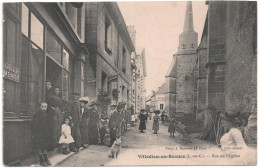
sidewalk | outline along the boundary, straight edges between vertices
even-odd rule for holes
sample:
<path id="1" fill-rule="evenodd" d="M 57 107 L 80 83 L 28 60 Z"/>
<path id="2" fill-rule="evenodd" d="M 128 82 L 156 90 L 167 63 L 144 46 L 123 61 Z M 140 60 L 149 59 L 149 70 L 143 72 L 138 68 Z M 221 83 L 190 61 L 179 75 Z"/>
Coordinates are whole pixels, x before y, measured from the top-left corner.
<path id="1" fill-rule="evenodd" d="M 48 155 L 49 161 L 53 164 L 49 166 L 53 167 L 59 165 L 68 159 L 75 154 L 77 153 L 73 152 L 70 152 L 70 154 L 66 155 L 63 154 L 58 152 L 58 149 L 53 150 L 55 151 L 49 151 L 47 155 Z M 32 167 L 42 167 L 39 163 L 39 161 L 38 156 L 34 156 L 30 158 L 23 161 L 22 160 L 21 166 Z M 82 147 L 80 148 L 78 153 L 83 150 L 87 148 L 88 146 L 85 148 Z"/>

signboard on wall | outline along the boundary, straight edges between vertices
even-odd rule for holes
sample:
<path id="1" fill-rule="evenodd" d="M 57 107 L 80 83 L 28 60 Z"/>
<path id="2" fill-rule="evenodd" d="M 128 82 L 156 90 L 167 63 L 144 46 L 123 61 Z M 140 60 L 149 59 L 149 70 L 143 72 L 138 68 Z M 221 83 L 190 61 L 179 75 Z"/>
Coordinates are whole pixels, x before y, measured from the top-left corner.
<path id="1" fill-rule="evenodd" d="M 4 78 L 17 82 L 19 82 L 20 72 L 20 70 L 12 65 L 8 64 L 9 63 L 4 63 L 3 76 Z"/>

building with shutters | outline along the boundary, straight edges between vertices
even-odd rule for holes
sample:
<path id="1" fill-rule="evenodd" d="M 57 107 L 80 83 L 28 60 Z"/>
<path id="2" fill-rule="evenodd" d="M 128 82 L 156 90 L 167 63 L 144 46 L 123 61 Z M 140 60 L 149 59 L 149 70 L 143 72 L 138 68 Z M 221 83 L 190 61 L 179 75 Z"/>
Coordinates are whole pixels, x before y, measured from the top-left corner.
<path id="1" fill-rule="evenodd" d="M 131 103 L 130 98 L 132 74 L 131 61 L 131 56 L 135 49 L 134 45 L 129 35 L 124 19 L 116 2 L 86 2 L 85 5 L 86 9 L 85 22 L 85 34 L 86 46 L 89 50 L 89 54 L 86 58 L 85 70 L 87 86 L 85 92 L 91 101 L 96 100 L 98 91 L 108 91 L 108 93 L 112 98 L 112 103 L 125 102 L 129 107 Z M 114 98 L 112 94 L 116 92 L 119 92 L 118 98 Z"/>

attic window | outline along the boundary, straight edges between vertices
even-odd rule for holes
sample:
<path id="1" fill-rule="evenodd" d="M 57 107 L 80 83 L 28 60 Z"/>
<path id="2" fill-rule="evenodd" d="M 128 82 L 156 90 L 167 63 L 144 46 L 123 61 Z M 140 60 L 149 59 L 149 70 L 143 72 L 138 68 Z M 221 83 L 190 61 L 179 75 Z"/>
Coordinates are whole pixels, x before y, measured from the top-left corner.
<path id="1" fill-rule="evenodd" d="M 186 45 L 184 43 L 182 46 L 182 49 L 185 49 L 186 47 Z"/>

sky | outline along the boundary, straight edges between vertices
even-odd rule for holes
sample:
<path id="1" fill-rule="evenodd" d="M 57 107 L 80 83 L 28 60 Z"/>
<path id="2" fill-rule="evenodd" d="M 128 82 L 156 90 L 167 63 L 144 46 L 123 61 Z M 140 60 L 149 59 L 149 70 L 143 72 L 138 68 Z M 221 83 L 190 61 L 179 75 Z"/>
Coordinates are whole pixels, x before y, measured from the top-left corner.
<path id="1" fill-rule="evenodd" d="M 186 8 L 186 1 L 163 1 L 159 2 L 118 2 L 119 7 L 127 25 L 134 25 L 136 30 L 136 48 L 144 47 L 146 52 L 146 66 L 147 76 L 145 80 L 146 94 L 147 96 L 150 95 L 152 90 L 156 90 L 164 83 L 165 79 L 165 75 L 168 69 L 173 58 L 173 56 L 177 51 L 179 43 L 179 35 L 183 32 L 183 28 Z M 205 20 L 208 6 L 205 3 L 205 1 L 192 1 L 193 13 L 193 17 L 194 29 L 198 34 L 198 42 L 200 42 L 201 35 L 203 30 Z"/>

